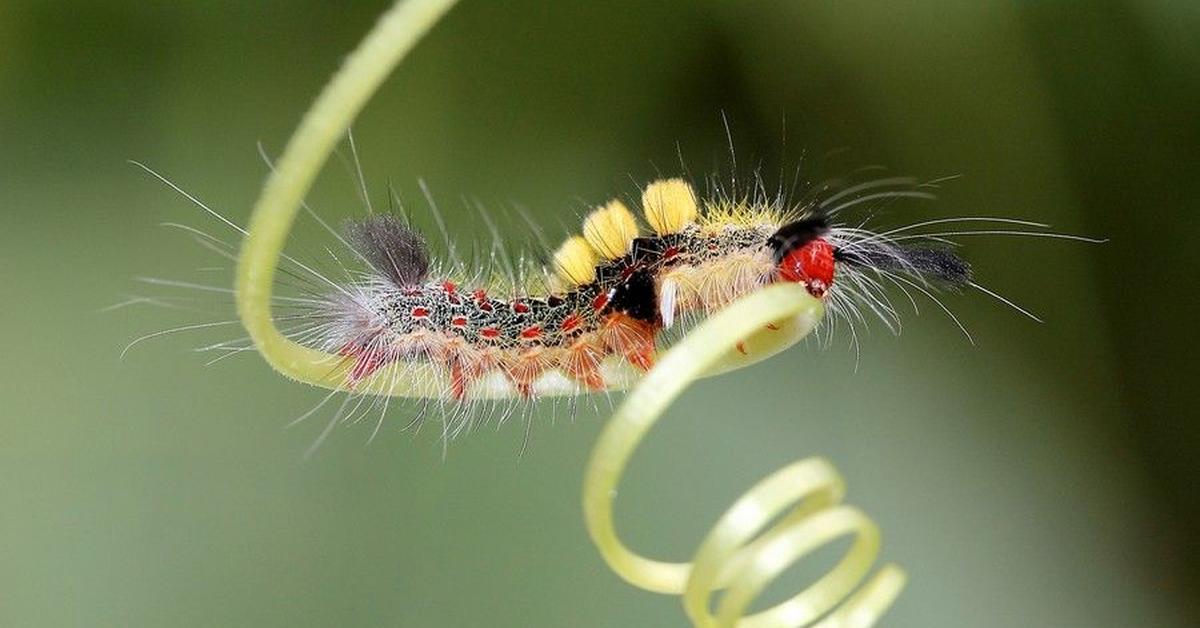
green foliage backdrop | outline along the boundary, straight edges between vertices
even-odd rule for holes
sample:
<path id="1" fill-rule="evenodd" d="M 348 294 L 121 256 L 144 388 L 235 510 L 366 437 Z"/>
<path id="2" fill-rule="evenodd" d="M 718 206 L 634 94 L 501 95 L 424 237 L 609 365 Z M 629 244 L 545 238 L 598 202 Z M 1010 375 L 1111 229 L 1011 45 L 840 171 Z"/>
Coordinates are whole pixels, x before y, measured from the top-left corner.
<path id="1" fill-rule="evenodd" d="M 513 209 L 526 208 L 557 239 L 586 208 L 685 164 L 696 175 L 727 166 L 722 112 L 728 118 L 743 175 L 758 165 L 773 184 L 781 167 L 817 181 L 874 165 L 925 178 L 957 175 L 933 205 L 897 204 L 879 219 L 892 224 L 951 215 L 1002 215 L 1048 221 L 1063 231 L 1110 237 L 1106 246 L 989 238 L 971 241 L 967 252 L 988 284 L 1044 316 L 1039 326 L 976 294 L 950 299 L 977 339 L 974 348 L 930 306 L 896 338 L 877 328 L 865 340 L 859 365 L 848 346 L 798 348 L 768 363 L 708 382 L 689 393 L 635 458 L 618 517 L 637 547 L 682 559 L 730 500 L 763 474 L 804 455 L 827 455 L 847 477 L 851 498 L 884 529 L 884 558 L 904 564 L 912 579 L 885 626 L 1183 626 L 1197 623 L 1199 559 L 1192 534 L 1200 524 L 1194 382 L 1197 160 L 1200 129 L 1200 10 L 1192 3 L 1140 0 L 1076 2 L 490 2 L 465 0 L 384 87 L 356 126 L 364 167 L 376 191 L 390 180 L 419 207 L 418 178 L 427 181 L 463 245 L 487 237 L 470 204 L 488 206 L 515 243 L 524 235 Z M 543 412 L 522 458 L 520 426 L 484 430 L 443 450 L 434 430 L 401 435 L 402 410 L 367 447 L 371 424 L 338 429 L 312 460 L 301 460 L 320 422 L 282 429 L 322 394 L 281 380 L 251 353 L 207 367 L 190 348 L 238 334 L 236 326 L 151 341 L 118 360 L 122 345 L 141 334 L 214 317 L 149 307 L 98 312 L 128 295 L 162 293 L 132 280 L 142 274 L 221 284 L 220 261 L 156 224 L 175 220 L 220 233 L 220 227 L 125 161 L 142 160 L 241 222 L 265 173 L 254 143 L 276 152 L 317 90 L 386 4 L 382 2 L 8 2 L 0 5 L 0 335 L 0 626 L 664 626 L 684 623 L 677 600 L 630 589 L 609 572 L 586 539 L 579 511 L 579 476 L 609 403 L 583 404 L 574 422 Z M 361 211 L 349 179 L 335 162 L 318 184 L 312 203 L 334 221 Z M 835 557 L 835 547 L 784 580 L 797 587 Z M 314 254 L 328 241 L 302 229 L 297 252 Z"/>

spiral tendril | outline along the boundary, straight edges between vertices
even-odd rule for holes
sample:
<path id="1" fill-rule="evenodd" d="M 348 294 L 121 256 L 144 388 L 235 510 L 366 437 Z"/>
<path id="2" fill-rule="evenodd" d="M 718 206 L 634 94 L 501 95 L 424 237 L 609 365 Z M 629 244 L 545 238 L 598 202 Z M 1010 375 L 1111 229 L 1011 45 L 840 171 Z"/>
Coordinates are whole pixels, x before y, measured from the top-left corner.
<path id="1" fill-rule="evenodd" d="M 585 476 L 583 495 L 584 514 L 590 536 L 611 568 L 631 584 L 654 592 L 682 595 L 684 609 L 694 624 L 701 627 L 871 626 L 888 608 L 906 581 L 901 569 L 888 563 L 855 591 L 867 575 L 879 551 L 880 537 L 877 526 L 857 509 L 842 504 L 844 481 L 826 460 L 814 458 L 796 462 L 767 476 L 736 501 L 723 515 L 701 543 L 691 563 L 672 563 L 646 558 L 627 548 L 617 535 L 613 519 L 613 504 L 623 470 L 640 441 L 673 401 L 691 382 L 715 369 L 745 339 L 770 334 L 765 325 L 786 319 L 810 329 L 821 319 L 821 304 L 796 285 L 777 284 L 747 296 L 706 320 L 663 356 L 656 367 L 632 390 L 610 420 L 593 451 Z M 772 581 L 807 554 L 837 538 L 853 534 L 852 547 L 834 567 L 812 585 L 770 609 L 746 616 L 747 608 Z M 719 589 L 726 590 L 712 613 L 713 594 Z"/>

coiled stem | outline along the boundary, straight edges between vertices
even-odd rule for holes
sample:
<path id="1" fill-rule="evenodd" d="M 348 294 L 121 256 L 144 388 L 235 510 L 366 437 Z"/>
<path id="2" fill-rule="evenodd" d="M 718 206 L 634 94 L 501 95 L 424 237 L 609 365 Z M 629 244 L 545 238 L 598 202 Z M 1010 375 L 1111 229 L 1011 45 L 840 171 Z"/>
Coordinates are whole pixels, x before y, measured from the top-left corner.
<path id="1" fill-rule="evenodd" d="M 813 327 L 823 314 L 820 303 L 795 284 L 776 284 L 747 296 L 706 320 L 675 346 L 625 399 L 606 427 L 595 448 L 585 475 L 583 505 L 588 531 L 610 567 L 630 583 L 657 593 L 682 594 L 685 610 L 696 626 L 870 626 L 889 606 L 905 582 L 904 572 L 889 563 L 852 596 L 851 592 L 865 578 L 879 550 L 879 529 L 857 509 L 840 504 L 845 489 L 841 478 L 826 460 L 808 458 L 771 474 L 742 496 L 719 520 L 701 544 L 691 563 L 671 563 L 648 559 L 627 548 L 617 536 L 613 519 L 613 503 L 622 472 L 637 445 L 674 399 L 695 379 L 718 367 L 741 339 L 771 333 L 764 326 L 779 320 L 801 320 Z M 805 555 L 837 537 L 854 534 L 853 546 L 835 567 L 810 587 L 768 610 L 746 617 L 748 606 L 774 578 Z M 713 591 L 726 588 L 714 615 L 710 610 Z"/>
<path id="2" fill-rule="evenodd" d="M 401 0 L 387 11 L 328 83 L 304 117 L 267 180 L 252 213 L 247 236 L 243 242 L 236 273 L 236 298 L 240 317 L 259 353 L 280 373 L 304 382 L 334 389 L 343 387 L 349 364 L 339 358 L 292 341 L 275 326 L 271 313 L 272 286 L 279 258 L 294 220 L 313 181 L 334 147 L 346 135 L 351 123 L 390 72 L 458 0 Z M 441 375 L 428 367 L 428 373 L 416 373 L 406 381 L 423 383 L 440 381 Z"/>

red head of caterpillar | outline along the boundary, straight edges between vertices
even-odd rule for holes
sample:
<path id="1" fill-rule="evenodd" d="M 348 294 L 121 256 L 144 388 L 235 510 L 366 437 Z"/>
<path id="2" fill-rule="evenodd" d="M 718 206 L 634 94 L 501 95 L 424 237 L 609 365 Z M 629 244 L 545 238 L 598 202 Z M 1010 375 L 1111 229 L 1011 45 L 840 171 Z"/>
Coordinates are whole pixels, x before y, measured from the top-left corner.
<path id="1" fill-rule="evenodd" d="M 830 228 L 824 216 L 814 216 L 786 224 L 768 240 L 768 245 L 773 249 L 780 280 L 804 284 L 809 293 L 818 298 L 823 298 L 833 284 L 835 273 L 835 262 L 834 249 L 827 239 Z"/>

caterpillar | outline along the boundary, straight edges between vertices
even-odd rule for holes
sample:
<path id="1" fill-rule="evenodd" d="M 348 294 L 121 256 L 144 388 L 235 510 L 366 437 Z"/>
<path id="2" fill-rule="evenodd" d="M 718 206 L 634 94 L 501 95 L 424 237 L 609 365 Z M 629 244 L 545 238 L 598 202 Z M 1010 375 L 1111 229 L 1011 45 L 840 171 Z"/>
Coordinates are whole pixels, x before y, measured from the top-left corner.
<path id="1" fill-rule="evenodd" d="M 521 400 L 537 397 L 535 382 L 548 372 L 562 373 L 585 390 L 602 391 L 611 387 L 600 366 L 612 356 L 643 372 L 652 367 L 660 333 L 680 323 L 684 327 L 767 285 L 778 282 L 800 283 L 811 296 L 834 303 L 833 311 L 871 309 L 888 323 L 897 316 L 882 288 L 882 281 L 919 290 L 972 285 L 970 266 L 950 248 L 920 238 L 915 245 L 882 234 L 832 223 L 833 212 L 814 206 L 788 207 L 781 199 L 720 197 L 701 201 L 690 183 L 678 178 L 654 181 L 641 194 L 641 211 L 650 231 L 644 234 L 630 208 L 615 198 L 594 210 L 584 219 L 580 235 L 569 236 L 551 256 L 549 289 L 540 294 L 514 286 L 507 293 L 433 274 L 424 237 L 395 215 L 382 213 L 348 224 L 345 240 L 369 268 L 363 280 L 329 295 L 321 318 L 333 321 L 316 347 L 352 362 L 345 375 L 345 385 L 351 389 L 390 363 L 422 362 L 441 368 L 449 385 L 444 394 L 453 401 L 467 401 L 477 381 L 500 375 Z"/>

